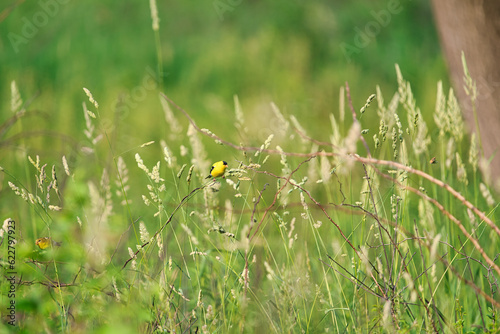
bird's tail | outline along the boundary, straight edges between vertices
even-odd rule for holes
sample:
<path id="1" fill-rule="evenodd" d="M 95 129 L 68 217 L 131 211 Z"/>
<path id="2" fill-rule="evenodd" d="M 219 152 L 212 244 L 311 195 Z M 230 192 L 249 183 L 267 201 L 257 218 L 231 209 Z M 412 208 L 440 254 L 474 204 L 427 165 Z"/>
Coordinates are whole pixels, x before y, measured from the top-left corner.
<path id="1" fill-rule="evenodd" d="M 208 175 L 205 179 L 208 179 L 212 177 L 212 175 Z"/>

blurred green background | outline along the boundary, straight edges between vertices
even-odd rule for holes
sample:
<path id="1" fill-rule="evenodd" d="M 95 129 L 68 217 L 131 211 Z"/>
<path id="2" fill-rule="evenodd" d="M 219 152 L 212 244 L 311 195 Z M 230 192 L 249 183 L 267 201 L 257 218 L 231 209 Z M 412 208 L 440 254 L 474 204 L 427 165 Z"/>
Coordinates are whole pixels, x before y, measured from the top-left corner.
<path id="1" fill-rule="evenodd" d="M 447 70 L 441 53 L 429 3 L 425 1 L 261 1 L 216 0 L 205 2 L 158 2 L 159 30 L 153 31 L 149 1 L 128 1 L 9 0 L 0 6 L 0 164 L 7 171 L 0 174 L 0 216 L 20 222 L 19 254 L 31 252 L 36 238 L 50 232 L 65 245 L 63 268 L 69 273 L 61 281 L 68 281 L 86 260 L 85 234 L 94 228 L 84 220 L 83 227 L 76 225 L 77 217 L 84 217 L 96 207 L 88 190 L 92 184 L 100 184 L 103 199 L 107 189 L 99 181 L 106 170 L 112 183 L 119 175 L 112 159 L 123 158 L 131 169 L 130 206 L 110 217 L 108 243 L 117 253 L 97 291 L 104 291 L 111 276 L 119 273 L 112 270 L 128 258 L 127 248 L 135 243 L 130 222 L 142 216 L 152 229 L 151 208 L 143 205 L 140 194 L 147 180 L 138 167 L 133 154 L 139 153 L 149 167 L 163 158 L 159 142 L 164 139 L 177 160 L 170 169 L 164 203 L 169 211 L 197 185 L 196 176 L 206 176 L 210 161 L 227 160 L 231 168 L 236 168 L 238 159 L 247 162 L 254 158 L 200 135 L 207 157 L 198 157 L 191 136 L 185 136 L 188 122 L 179 110 L 172 108 L 182 131 L 177 133 L 165 117 L 158 94 L 163 92 L 191 115 L 200 128 L 207 128 L 230 142 L 247 146 L 260 146 L 271 132 L 279 137 L 282 123 L 276 122 L 270 105 L 273 101 L 286 117 L 294 115 L 310 136 L 319 141 L 329 141 L 332 134 L 330 114 L 339 115 L 339 89 L 348 81 L 354 106 L 358 111 L 379 84 L 386 106 L 398 88 L 394 64 L 399 64 L 405 80 L 409 81 L 434 143 L 439 139 L 432 121 L 436 97 L 436 82 L 443 80 L 444 92 L 448 90 Z M 60 163 L 56 167 L 64 197 L 52 201 L 65 209 L 41 222 L 37 205 L 30 206 L 14 195 L 7 180 L 38 193 L 33 174 L 39 175 L 27 161 L 26 155 L 39 158 L 50 166 L 59 162 L 64 154 L 77 172 L 67 178 Z M 277 181 L 267 175 L 260 174 L 248 183 L 242 183 L 243 198 L 237 200 L 229 186 L 220 192 L 214 220 L 187 214 L 193 208 L 201 208 L 206 204 L 201 196 L 194 196 L 183 215 L 175 218 L 193 227 L 200 238 L 205 238 L 207 227 L 231 209 L 222 209 L 223 198 L 231 198 L 235 209 L 236 232 L 253 217 L 254 203 L 265 182 Z M 84 296 L 80 298 L 80 285 L 66 294 L 91 329 L 95 316 L 104 317 L 99 307 L 110 304 L 106 296 L 94 307 L 90 306 L 94 283 L 91 276 L 81 278 Z M 142 297 L 135 308 L 114 307 L 110 324 L 132 322 L 146 313 L 155 293 L 137 293 L 131 288 L 129 298 Z M 87 128 L 82 103 L 95 112 L 82 88 L 88 88 L 100 105 L 94 135 L 106 133 L 99 145 L 92 146 L 82 132 Z M 369 224 L 347 211 L 340 221 L 341 228 L 359 244 L 370 241 Z M 212 270 L 194 272 L 201 282 L 170 278 L 177 286 L 187 288 L 195 304 L 198 288 L 219 281 L 218 262 Z M 440 161 L 441 171 L 426 162 L 436 154 L 439 158 L 438 145 L 433 145 L 414 164 L 445 180 L 454 180 L 456 175 Z M 15 81 L 28 110 L 25 116 L 8 128 L 11 111 L 11 81 Z M 179 246 L 169 243 L 174 259 L 181 263 L 188 248 L 187 236 L 177 221 L 164 239 L 180 236 Z M 336 181 L 331 181 L 318 191 L 317 197 L 326 203 L 342 203 Z M 287 152 L 311 152 L 309 145 L 298 149 L 300 138 L 284 135 L 272 142 L 272 149 L 278 142 Z M 363 128 L 377 131 L 379 122 L 375 100 L 361 120 Z M 350 203 L 357 203 L 361 178 L 354 177 L 345 182 Z M 234 95 L 239 97 L 248 131 L 241 131 L 235 124 Z M 56 303 L 45 303 L 54 309 L 45 312 L 29 311 L 26 317 L 39 314 L 29 326 L 35 326 L 49 315 L 57 314 Z M 44 295 L 45 290 L 28 288 L 20 290 L 36 299 L 52 301 Z M 281 168 L 277 155 L 264 168 L 278 175 Z M 134 271 L 124 271 L 122 279 L 124 293 L 129 291 L 128 283 Z M 346 122 L 339 122 L 344 136 L 352 121 L 346 106 Z M 193 184 L 184 180 L 191 164 L 196 165 Z M 268 235 L 271 245 L 278 245 L 281 238 L 276 230 Z M 268 246 L 264 251 L 279 259 L 287 255 Z M 413 202 L 405 208 L 409 217 L 421 209 Z M 274 195 L 271 190 L 263 195 L 261 203 L 270 204 Z M 97 154 L 81 154 L 84 145 L 96 148 Z M 436 225 L 445 232 L 454 230 L 440 220 Z M 323 264 L 314 261 L 311 272 L 318 273 Z M 183 164 L 187 166 L 182 179 L 175 176 Z M 392 189 L 380 191 L 387 203 Z M 322 237 L 334 244 L 338 241 L 325 232 Z M 204 170 L 193 161 L 198 159 L 208 164 Z M 330 163 L 310 169 L 331 170 Z M 212 239 L 206 238 L 209 242 L 199 249 L 212 249 Z M 257 313 L 249 319 L 259 324 L 261 314 Z M 296 197 L 293 212 L 303 209 Z M 414 187 L 427 185 L 412 177 Z M 156 143 L 142 150 L 140 145 L 151 141 Z M 443 309 L 454 312 L 446 303 L 456 295 L 444 302 Z M 239 256 L 231 263 L 239 270 Z M 391 154 L 387 143 L 381 154 Z M 360 166 L 352 174 L 363 175 Z M 340 283 L 334 293 L 345 289 Z M 153 268 L 144 263 L 145 273 Z M 323 320 L 323 311 L 314 314 Z M 327 230 L 336 237 L 337 229 Z M 269 292 L 263 282 L 261 291 Z M 303 240 L 314 238 L 308 233 Z M 197 265 L 194 260 L 186 268 Z M 296 168 L 297 159 L 290 162 Z"/>
<path id="2" fill-rule="evenodd" d="M 73 1 L 43 0 L 39 2 L 17 2 L 3 3 L 0 46 L 0 123 L 10 117 L 10 82 L 16 80 L 24 101 L 35 98 L 28 109 L 38 111 L 24 120 L 23 131 L 41 131 L 44 135 L 19 136 L 25 140 L 34 140 L 29 147 L 37 152 L 67 150 L 69 139 L 60 135 L 73 136 L 85 126 L 81 103 L 87 99 L 81 87 L 89 88 L 100 105 L 100 113 L 110 126 L 119 123 L 121 128 L 117 151 L 125 150 L 150 140 L 159 140 L 169 134 L 157 94 L 162 91 L 193 115 L 200 125 L 222 135 L 233 123 L 233 95 L 239 96 L 250 130 L 270 114 L 269 102 L 275 102 L 284 114 L 293 114 L 321 140 L 323 131 L 329 131 L 328 113 L 338 112 L 339 88 L 348 80 L 355 108 L 359 109 L 378 83 L 386 94 L 392 94 L 397 86 L 394 64 L 399 64 L 406 79 L 410 81 L 418 103 L 426 118 L 434 108 L 436 83 L 447 76 L 428 2 L 404 1 L 258 1 L 158 2 L 160 24 L 158 44 L 153 30 L 149 2 L 89 1 L 84 3 Z M 357 51 L 346 57 L 341 45 L 357 47 Z M 5 139 L 22 130 L 15 127 L 1 139 Z M 3 143 L 11 147 L 20 144 L 16 139 Z M 325 122 L 306 122 L 310 116 Z M 257 135 L 260 144 L 267 136 Z"/>

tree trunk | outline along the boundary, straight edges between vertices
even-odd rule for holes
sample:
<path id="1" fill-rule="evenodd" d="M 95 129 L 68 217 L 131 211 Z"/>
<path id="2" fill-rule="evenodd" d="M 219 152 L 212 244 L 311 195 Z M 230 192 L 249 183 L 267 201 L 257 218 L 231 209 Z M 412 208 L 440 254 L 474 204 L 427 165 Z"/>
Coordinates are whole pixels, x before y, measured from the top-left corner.
<path id="1" fill-rule="evenodd" d="M 432 0 L 434 14 L 441 40 L 442 47 L 446 57 L 455 91 L 463 110 L 465 120 L 470 131 L 476 132 L 476 136 L 480 136 L 485 158 L 492 159 L 490 164 L 482 169 L 485 179 L 500 192 L 500 0 Z M 464 89 L 463 70 L 461 58 L 462 51 L 464 52 L 471 77 L 476 81 L 477 89 L 477 96 L 476 107 L 479 126 L 479 135 L 476 130 L 476 125 L 471 102 Z"/>

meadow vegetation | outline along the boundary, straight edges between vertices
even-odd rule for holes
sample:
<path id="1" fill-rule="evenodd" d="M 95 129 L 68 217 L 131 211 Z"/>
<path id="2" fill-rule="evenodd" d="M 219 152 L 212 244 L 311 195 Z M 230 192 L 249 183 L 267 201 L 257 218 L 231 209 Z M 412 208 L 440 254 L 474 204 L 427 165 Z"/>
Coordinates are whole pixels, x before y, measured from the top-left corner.
<path id="1" fill-rule="evenodd" d="M 124 44 L 122 49 L 141 60 L 136 73 L 109 70 L 96 57 L 76 52 L 69 65 L 73 71 L 83 59 L 92 58 L 102 77 L 84 74 L 71 78 L 70 69 L 54 70 L 58 77 L 35 83 L 36 69 L 9 70 L 1 85 L 3 97 L 0 131 L 1 258 L 3 274 L 1 286 L 2 330 L 19 332 L 118 333 L 272 333 L 499 332 L 498 262 L 500 230 L 496 218 L 498 203 L 478 169 L 489 162 L 482 156 L 480 138 L 467 136 L 453 88 L 433 75 L 408 80 L 405 71 L 420 75 L 415 65 L 364 62 L 360 68 L 326 65 L 330 48 L 323 49 L 321 33 L 330 28 L 356 35 L 324 2 L 314 2 L 304 11 L 274 1 L 275 10 L 290 9 L 271 26 L 252 36 L 244 9 L 261 13 L 257 24 L 269 22 L 259 4 L 249 5 L 241 2 L 231 10 L 196 8 L 182 28 L 188 36 L 195 23 L 208 16 L 210 30 L 226 24 L 235 29 L 215 32 L 212 40 L 167 38 L 174 46 L 164 47 L 161 15 L 169 11 L 151 1 L 151 8 L 137 12 L 139 19 L 153 29 L 151 41 L 141 40 L 145 49 Z M 224 178 L 205 179 L 212 163 L 224 159 L 229 165 Z M 383 28 L 388 35 L 410 13 L 403 7 Z M 61 244 L 42 250 L 34 245 L 38 237 L 49 237 Z M 106 1 L 100 5 L 101 23 L 114 27 Z M 202 57 L 189 63 L 193 48 L 215 43 Z M 60 45 L 51 52 L 82 46 L 67 43 L 64 32 L 58 32 Z M 386 69 L 380 84 L 365 71 L 377 67 Z M 15 326 L 10 325 L 6 311 L 15 300 Z M 131 60 L 116 52 L 116 66 L 128 66 Z M 473 93 L 474 81 L 465 70 L 464 86 Z M 375 17 L 365 9 L 367 18 L 357 21 L 362 28 Z M 300 34 L 288 33 L 294 22 L 302 22 Z M 426 64 L 442 69 L 441 61 L 429 56 Z M 81 11 L 80 5 L 61 6 L 60 11 Z M 377 52 L 376 38 L 362 52 Z M 169 15 L 177 15 L 187 8 L 178 4 Z M 262 53 L 274 53 L 267 58 L 275 62 L 262 62 Z M 106 44 L 97 33 L 92 43 Z M 15 249 L 14 263 L 8 258 L 8 250 Z M 169 32 L 176 29 L 171 21 L 165 20 Z M 341 28 L 330 27 L 332 17 Z M 50 57 L 40 59 L 45 69 Z M 137 33 L 129 26 L 128 37 Z M 36 97 L 36 84 L 43 88 Z"/>

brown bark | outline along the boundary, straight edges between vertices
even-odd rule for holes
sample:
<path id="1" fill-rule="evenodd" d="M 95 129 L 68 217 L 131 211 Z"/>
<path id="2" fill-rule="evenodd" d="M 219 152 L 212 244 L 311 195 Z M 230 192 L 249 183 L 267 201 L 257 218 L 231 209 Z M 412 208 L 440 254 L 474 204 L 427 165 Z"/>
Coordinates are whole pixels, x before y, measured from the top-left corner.
<path id="1" fill-rule="evenodd" d="M 434 14 L 441 40 L 442 47 L 447 60 L 452 81 L 457 96 L 461 104 L 465 120 L 470 131 L 476 132 L 476 126 L 471 102 L 464 89 L 463 70 L 460 52 L 464 52 L 471 77 L 476 81 L 478 94 L 476 104 L 479 127 L 479 132 L 486 159 L 492 158 L 488 168 L 483 168 L 483 175 L 500 191 L 500 0 L 432 0 Z"/>

